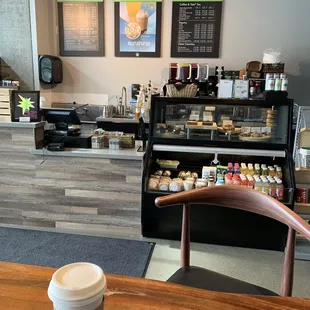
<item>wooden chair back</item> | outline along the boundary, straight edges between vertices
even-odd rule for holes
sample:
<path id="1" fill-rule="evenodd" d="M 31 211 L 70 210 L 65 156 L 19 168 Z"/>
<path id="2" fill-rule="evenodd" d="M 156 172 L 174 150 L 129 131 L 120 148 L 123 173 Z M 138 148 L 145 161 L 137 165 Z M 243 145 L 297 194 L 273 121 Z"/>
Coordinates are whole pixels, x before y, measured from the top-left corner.
<path id="1" fill-rule="evenodd" d="M 181 267 L 189 266 L 190 262 L 190 221 L 189 204 L 203 204 L 238 209 L 254 213 L 274 219 L 285 224 L 289 227 L 284 260 L 281 284 L 281 296 L 292 296 L 294 265 L 295 248 L 296 230 L 310 241 L 310 225 L 303 220 L 300 216 L 280 202 L 267 195 L 254 190 L 242 187 L 230 186 L 215 186 L 183 192 L 157 198 L 155 201 L 156 206 L 160 208 L 176 205 L 183 205 L 182 231 L 181 242 Z"/>

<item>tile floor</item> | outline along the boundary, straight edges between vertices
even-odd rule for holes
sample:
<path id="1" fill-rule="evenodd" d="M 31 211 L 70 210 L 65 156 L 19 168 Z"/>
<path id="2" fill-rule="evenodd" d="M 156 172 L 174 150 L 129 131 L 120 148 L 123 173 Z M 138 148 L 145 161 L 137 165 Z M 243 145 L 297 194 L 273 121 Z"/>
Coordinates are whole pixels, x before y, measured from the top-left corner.
<path id="1" fill-rule="evenodd" d="M 271 251 L 249 249 L 212 245 L 191 243 L 191 264 L 197 266 L 207 268 L 220 273 L 264 287 L 279 293 L 281 280 L 283 257 L 283 253 Z M 180 257 L 180 242 L 174 241 L 156 240 L 156 244 L 146 277 L 152 279 L 164 281 L 168 279 L 179 267 Z M 310 298 L 310 261 L 305 261 L 295 260 L 295 271 L 293 296 Z"/>

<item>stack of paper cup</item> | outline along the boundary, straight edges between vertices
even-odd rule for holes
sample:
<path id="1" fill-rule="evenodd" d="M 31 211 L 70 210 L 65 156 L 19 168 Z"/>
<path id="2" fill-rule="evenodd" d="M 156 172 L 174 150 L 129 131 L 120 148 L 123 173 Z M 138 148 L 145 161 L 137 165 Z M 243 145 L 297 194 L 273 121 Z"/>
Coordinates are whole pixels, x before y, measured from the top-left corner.
<path id="1" fill-rule="evenodd" d="M 53 276 L 48 289 L 48 295 L 53 303 L 55 310 L 96 310 L 102 303 L 104 294 L 107 288 L 107 284 L 105 276 L 101 268 L 96 265 L 88 263 L 75 263 L 62 267 L 56 271 Z"/>

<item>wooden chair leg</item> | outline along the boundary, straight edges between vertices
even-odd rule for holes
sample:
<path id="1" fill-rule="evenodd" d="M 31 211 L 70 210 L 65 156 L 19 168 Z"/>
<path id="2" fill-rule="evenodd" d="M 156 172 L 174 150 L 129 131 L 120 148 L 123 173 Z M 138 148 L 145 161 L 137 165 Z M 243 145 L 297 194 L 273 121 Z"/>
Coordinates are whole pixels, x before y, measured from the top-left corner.
<path id="1" fill-rule="evenodd" d="M 184 203 L 183 208 L 182 227 L 181 248 L 181 268 L 186 267 L 190 265 L 190 218 L 189 205 Z"/>
<path id="2" fill-rule="evenodd" d="M 296 235 L 296 231 L 289 227 L 288 236 L 286 246 L 286 250 L 284 260 L 284 261 L 281 284 L 281 296 L 292 296 L 293 285 L 294 269 L 295 251 Z"/>

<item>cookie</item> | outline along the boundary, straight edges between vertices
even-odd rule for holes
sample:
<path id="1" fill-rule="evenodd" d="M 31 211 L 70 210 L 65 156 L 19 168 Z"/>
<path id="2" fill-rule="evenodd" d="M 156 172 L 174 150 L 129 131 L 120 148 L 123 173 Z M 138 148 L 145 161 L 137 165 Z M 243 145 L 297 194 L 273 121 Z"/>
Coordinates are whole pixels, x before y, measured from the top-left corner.
<path id="1" fill-rule="evenodd" d="M 127 24 L 125 29 L 125 33 L 128 38 L 132 40 L 135 40 L 139 38 L 141 34 L 141 27 L 136 23 L 130 23 L 128 24 Z"/>

